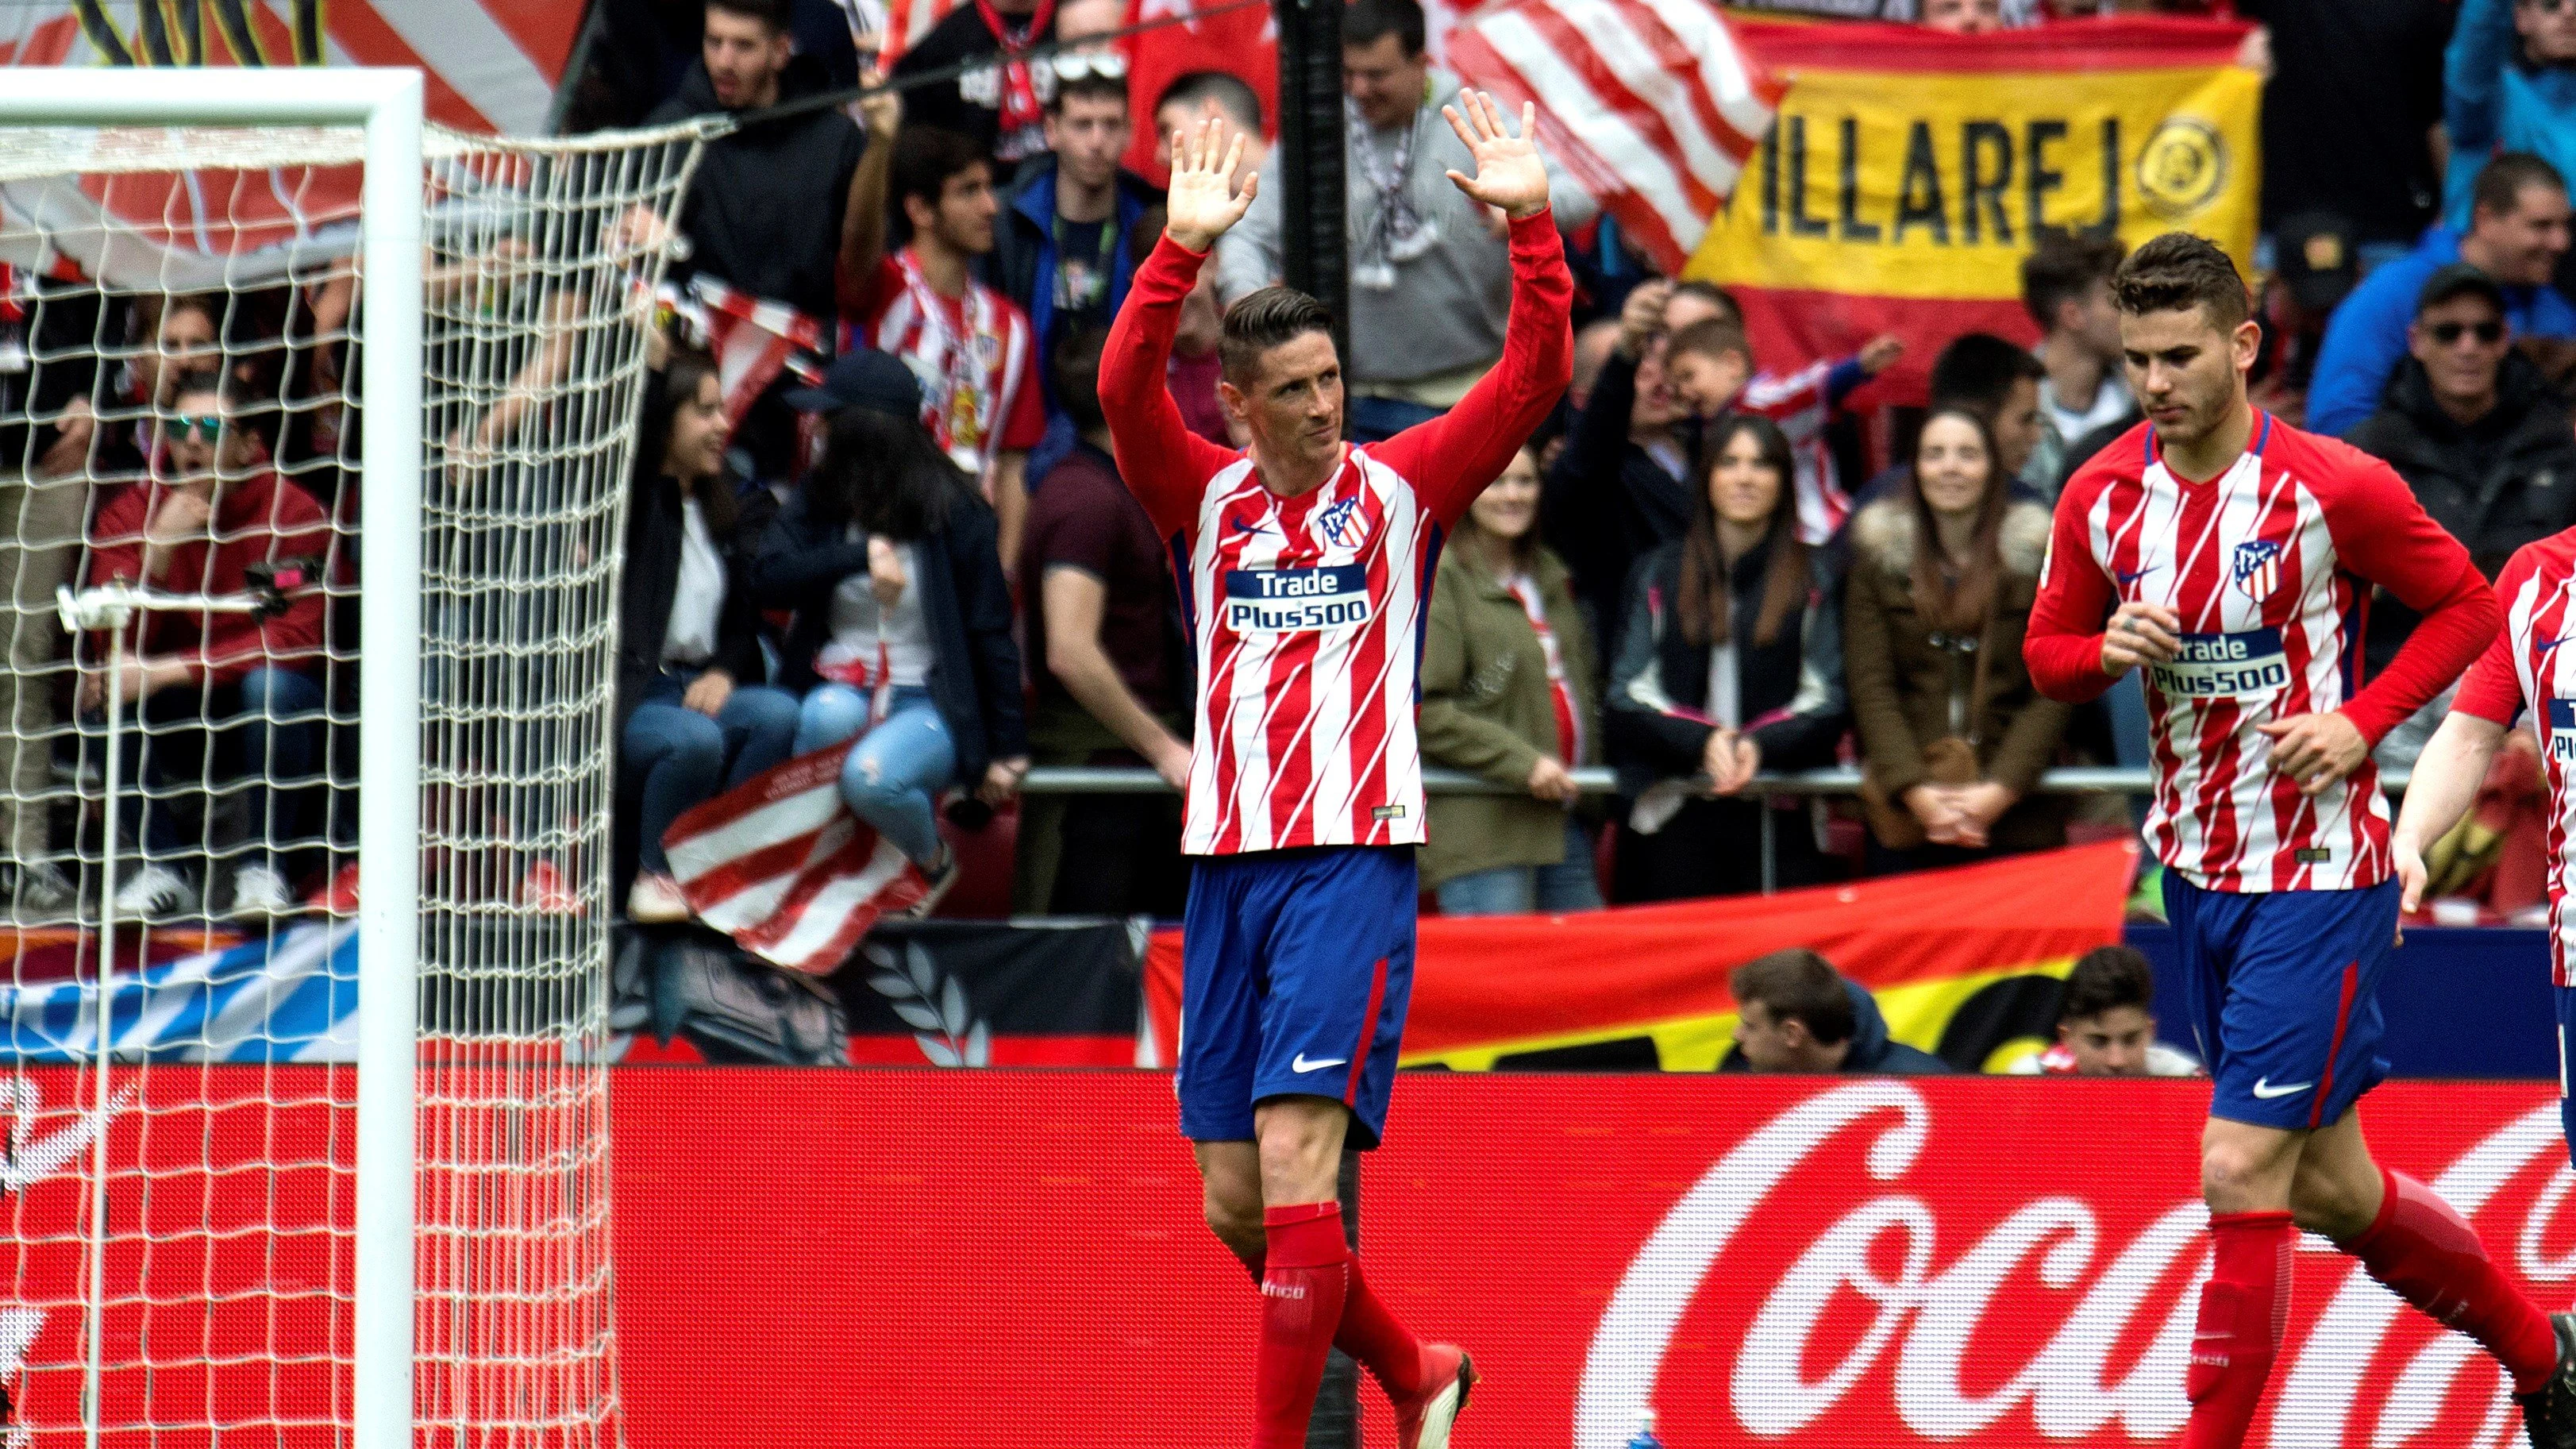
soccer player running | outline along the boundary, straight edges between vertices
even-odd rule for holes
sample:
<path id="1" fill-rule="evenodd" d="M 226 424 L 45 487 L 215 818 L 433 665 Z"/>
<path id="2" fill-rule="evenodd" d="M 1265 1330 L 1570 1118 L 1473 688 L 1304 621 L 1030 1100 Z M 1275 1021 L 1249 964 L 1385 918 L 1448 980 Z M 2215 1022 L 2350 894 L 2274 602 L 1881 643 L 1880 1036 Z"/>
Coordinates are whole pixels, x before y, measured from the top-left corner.
<path id="1" fill-rule="evenodd" d="M 2298 431 L 2249 406 L 2245 379 L 2260 337 L 2234 264 L 2206 240 L 2168 233 L 2131 253 L 2114 280 L 2127 378 L 2149 419 L 2082 467 L 2064 490 L 2024 652 L 2037 687 L 2064 702 L 2095 698 L 2131 668 L 2143 668 L 2154 737 L 2154 794 L 2145 836 L 2165 866 L 2164 895 L 2185 970 L 2189 1018 L 2215 1080 L 2200 1156 L 2215 1262 L 2200 1302 L 2187 1380 L 2187 1449 L 2233 1449 L 2244 1441 L 2275 1356 L 2287 1312 L 2294 1227 L 2324 1235 L 2399 1296 L 2480 1343 L 2505 1367 L 2535 1447 L 2576 1447 L 2576 1320 L 2546 1317 L 2490 1260 L 2471 1226 L 2422 1184 L 2373 1163 L 2354 1106 L 2385 1075 L 2375 984 L 2393 948 L 2399 894 L 2371 745 L 2477 659 L 2497 630 L 2495 598 L 2460 545 L 2431 521 L 2392 469 L 2344 444 Z M 2421 613 L 2424 619 L 2378 679 L 2356 678 L 2363 604 L 2375 584 Z"/>
<path id="2" fill-rule="evenodd" d="M 1184 918 L 1184 991 L 1178 1084 L 1182 1131 L 1195 1145 L 1209 1226 L 1260 1277 L 1256 1449 L 1301 1447 L 1328 1350 L 1338 1344 L 1384 1386 L 1404 1449 L 1442 1447 L 1476 1376 L 1458 1347 L 1421 1342 L 1399 1324 L 1348 1253 L 1335 1188 L 1344 1139 L 1371 1149 L 1382 1134 L 1411 980 L 1424 808 L 1415 726 L 1419 642 L 1440 541 L 1541 420 L 1571 378 L 1570 286 L 1527 107 L 1515 136 L 1488 96 L 1468 91 L 1445 114 L 1474 157 L 1476 176 L 1447 175 L 1465 194 L 1507 216 L 1514 290 L 1501 360 L 1449 413 L 1371 446 L 1343 442 L 1343 379 L 1325 308 L 1293 289 L 1269 286 L 1236 300 L 1222 323 L 1220 400 L 1251 439 L 1241 454 L 1191 434 L 1166 389 L 1166 362 L 1185 299 L 1216 240 L 1245 214 L 1258 178 L 1229 185 L 1243 141 L 1208 121 L 1177 140 L 1164 237 L 1138 271 L 1102 358 L 1100 394 L 1123 476 L 1169 546 L 1193 630 L 1198 686 L 1183 847 L 1197 858 Z"/>

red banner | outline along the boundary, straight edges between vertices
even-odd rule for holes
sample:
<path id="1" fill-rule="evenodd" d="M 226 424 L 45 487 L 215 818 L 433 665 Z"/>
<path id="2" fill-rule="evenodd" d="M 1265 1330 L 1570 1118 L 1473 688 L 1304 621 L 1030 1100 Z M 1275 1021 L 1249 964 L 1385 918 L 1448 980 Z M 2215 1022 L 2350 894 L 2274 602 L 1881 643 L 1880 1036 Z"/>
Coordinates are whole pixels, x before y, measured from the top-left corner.
<path id="1" fill-rule="evenodd" d="M 1460 1441 L 1484 1449 L 1618 1449 L 1648 1402 L 1675 1449 L 2116 1446 L 2171 1441 L 2184 1419 L 2183 1370 L 2206 1245 L 2194 1165 L 2206 1084 L 2066 1080 L 1461 1076 L 1402 1078 L 1387 1146 L 1364 1169 L 1363 1254 L 1374 1279 L 1413 1326 L 1469 1346 L 1483 1372 Z M 673 1068 L 620 1073 L 615 1094 L 623 1390 L 635 1449 L 738 1443 L 974 1449 L 1000 1444 L 1143 1449 L 1246 1442 L 1255 1308 L 1246 1276 L 1201 1227 L 1199 1191 L 1163 1076 L 1120 1072 L 799 1072 Z M 2251 1446 L 2263 1449 L 2443 1448 L 2520 1442 L 2494 1367 L 2311 1239 L 2299 1255 L 2288 1339 Z M 2568 1306 L 2576 1239 L 2554 1097 L 2539 1086 L 2391 1084 L 2366 1099 L 2381 1160 L 2433 1183 L 2473 1219 L 2499 1260 L 2554 1309 Z M 1363 1386 L 1367 1443 L 1390 1442 L 1374 1389 Z"/>

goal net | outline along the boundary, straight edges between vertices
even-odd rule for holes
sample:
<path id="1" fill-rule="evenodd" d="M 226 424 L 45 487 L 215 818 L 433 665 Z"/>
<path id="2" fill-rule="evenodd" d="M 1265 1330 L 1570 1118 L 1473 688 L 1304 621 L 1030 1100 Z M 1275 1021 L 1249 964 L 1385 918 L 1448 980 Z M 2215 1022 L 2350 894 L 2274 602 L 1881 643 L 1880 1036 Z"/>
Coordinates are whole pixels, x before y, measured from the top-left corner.
<path id="1" fill-rule="evenodd" d="M 0 874 L 0 1112 L 0 1373 L 8 1444 L 348 1444 L 367 1418 L 358 1116 L 373 1056 L 358 1002 L 389 962 L 359 959 L 370 882 L 417 899 L 410 1414 L 424 1443 L 586 1445 L 618 1442 L 604 1068 L 617 587 L 649 309 L 699 137 L 687 128 L 549 143 L 425 133 L 417 319 L 370 306 L 398 259 L 367 256 L 367 131 L 356 125 L 216 125 L 178 109 L 107 127 L 18 124 L 0 108 Z M 369 342 L 407 354 L 412 321 L 420 335 L 418 486 L 366 448 Z M 374 790 L 418 792 L 411 861 L 360 850 L 362 802 Z M 380 634 L 416 606 L 417 644 Z"/>

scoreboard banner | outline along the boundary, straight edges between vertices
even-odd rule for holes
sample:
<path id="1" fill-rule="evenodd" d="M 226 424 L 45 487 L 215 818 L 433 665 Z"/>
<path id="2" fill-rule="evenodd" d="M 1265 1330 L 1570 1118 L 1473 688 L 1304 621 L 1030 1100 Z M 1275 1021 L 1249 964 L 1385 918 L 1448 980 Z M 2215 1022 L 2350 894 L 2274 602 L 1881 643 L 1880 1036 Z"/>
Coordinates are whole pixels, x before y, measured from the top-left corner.
<path id="1" fill-rule="evenodd" d="M 1619 1449 L 1648 1405 L 1666 1443 L 1696 1449 L 2103 1449 L 2174 1442 L 2187 1415 L 2183 1381 L 2198 1290 L 2210 1263 L 2195 1157 L 2208 1086 L 2174 1081 L 1403 1074 L 1384 1148 L 1364 1159 L 1360 1238 L 1370 1275 L 1411 1326 L 1470 1348 L 1482 1373 L 1460 1440 L 1492 1449 Z M 1042 1443 L 1067 1449 L 1190 1449 L 1248 1439 L 1256 1306 L 1245 1272 L 1209 1237 L 1166 1076 L 1132 1072 L 814 1072 L 623 1068 L 615 1076 L 619 1325 L 627 1442 L 641 1449 L 723 1442 L 942 1449 Z M 2248 1449 L 2478 1449 L 2521 1442 L 2505 1381 L 2475 1347 L 2411 1310 L 2313 1237 L 2297 1253 L 2287 1337 Z M 2555 1310 L 2576 1291 L 2576 1212 L 2555 1095 L 2540 1085 L 2391 1083 L 2364 1099 L 2378 1157 L 2438 1187 L 2476 1226 L 2504 1269 Z M 1381 1398 L 1364 1384 L 1364 1443 L 1392 1442 Z"/>
<path id="2" fill-rule="evenodd" d="M 1938 347 L 1963 331 L 1983 330 L 2028 343 L 2038 336 L 2021 303 L 2020 266 L 2043 229 L 2112 232 L 2133 246 L 2170 229 L 2205 235 L 2250 270 L 2261 180 L 2259 75 L 2232 63 L 2248 27 L 2217 20 L 2132 16 L 1959 37 L 1908 26 L 1799 24 L 1737 19 L 1737 35 L 1787 87 L 1774 125 L 1725 212 L 1713 220 L 1685 274 L 1722 283 L 1742 302 L 1758 357 L 1777 371 L 1848 353 L 1882 331 L 1906 337 L 1910 349 L 1876 389 L 1887 401 L 1920 402 Z"/>
<path id="3" fill-rule="evenodd" d="M 1725 1058 L 1739 1013 L 1727 983 L 1733 968 L 1775 949 L 1810 946 L 1875 994 L 1893 1038 L 1943 1057 L 1961 1071 L 1989 1070 L 2053 1038 L 2061 980 L 2080 954 L 2121 940 L 2123 903 L 2136 862 L 2135 843 L 2112 841 L 1964 867 L 1758 896 L 1710 899 L 1561 916 L 1423 918 L 1402 1062 L 1462 1070 L 1710 1070 Z M 1159 932 L 1147 954 L 1146 987 L 1159 1062 L 1175 1061 L 1182 973 L 1180 932 Z"/>

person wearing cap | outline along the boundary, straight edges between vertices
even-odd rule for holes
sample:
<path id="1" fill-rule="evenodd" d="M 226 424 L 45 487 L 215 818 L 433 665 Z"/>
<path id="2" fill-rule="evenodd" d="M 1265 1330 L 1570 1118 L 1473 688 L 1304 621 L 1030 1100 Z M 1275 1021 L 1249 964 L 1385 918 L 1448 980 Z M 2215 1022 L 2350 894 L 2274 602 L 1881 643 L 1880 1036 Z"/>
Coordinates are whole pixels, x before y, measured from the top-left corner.
<path id="1" fill-rule="evenodd" d="M 2441 226 L 2428 230 L 2415 250 L 2370 272 L 2337 307 L 2325 330 L 2307 399 L 2306 429 L 2339 437 L 2372 415 L 2409 349 L 2409 331 L 2423 287 L 2436 271 L 2454 262 L 2466 262 L 2494 280 L 2505 303 L 2505 318 L 2518 338 L 2576 339 L 2576 308 L 2550 286 L 2553 272 L 2569 248 L 2569 199 L 2563 177 L 2550 163 L 2529 154 L 2509 153 L 2490 160 L 2478 174 L 2470 224 L 2465 234 Z"/>
<path id="2" fill-rule="evenodd" d="M 1016 792 L 1030 761 L 1011 596 L 1001 568 L 995 516 L 974 483 L 935 441 L 921 420 L 921 389 L 911 368 L 881 351 L 853 349 L 836 360 L 819 386 L 790 395 L 799 408 L 829 409 L 821 457 L 771 524 L 747 573 L 757 607 L 794 611 L 780 655 L 783 682 L 803 693 L 793 746 L 799 755 L 863 735 L 846 757 L 839 786 L 846 805 L 923 871 L 932 887 L 915 911 L 926 914 L 957 878 L 956 857 L 939 835 L 937 799 L 953 786 L 967 790 L 982 807 L 999 808 Z"/>
<path id="3" fill-rule="evenodd" d="M 2515 349 L 2506 290 L 2478 268 L 2457 262 L 2436 271 L 2421 289 L 2407 337 L 2408 348 L 2377 412 L 2345 435 L 2347 441 L 2394 466 L 2433 519 L 2462 542 L 2482 572 L 2493 579 L 2515 550 L 2576 523 L 2576 428 L 2535 365 Z M 2372 604 L 2367 654 L 2371 668 L 2385 661 L 2414 620 L 2401 602 L 2383 596 Z"/>

